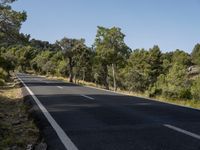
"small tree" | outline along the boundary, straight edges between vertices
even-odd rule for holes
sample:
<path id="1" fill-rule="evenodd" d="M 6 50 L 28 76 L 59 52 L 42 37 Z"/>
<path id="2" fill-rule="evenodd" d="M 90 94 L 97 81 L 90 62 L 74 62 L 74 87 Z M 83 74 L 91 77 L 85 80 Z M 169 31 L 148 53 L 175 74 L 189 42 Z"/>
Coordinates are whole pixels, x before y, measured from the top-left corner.
<path id="1" fill-rule="evenodd" d="M 173 98 L 187 98 L 187 99 L 191 98 L 190 87 L 190 83 L 187 76 L 187 70 L 186 66 L 182 65 L 178 63 L 176 63 L 171 67 L 173 68 L 170 68 L 169 72 L 164 79 L 164 80 L 162 79 L 164 82 L 161 84 L 160 85 L 164 95 L 165 96 Z"/>
<path id="2" fill-rule="evenodd" d="M 192 62 L 195 64 L 200 65 L 200 44 L 196 44 L 191 54 L 192 58 Z"/>
<path id="3" fill-rule="evenodd" d="M 162 56 L 162 54 L 159 47 L 156 44 L 154 47 L 149 50 L 147 64 L 148 62 L 150 69 L 149 67 L 148 77 L 150 86 L 151 85 L 152 85 L 157 81 L 157 77 L 161 74 L 162 70 L 163 70 L 162 65 L 163 64 L 161 56 Z"/>
<path id="4" fill-rule="evenodd" d="M 126 78 L 125 78 L 127 85 L 130 91 L 131 90 L 137 92 L 143 92 L 148 88 L 149 84 L 149 75 L 151 70 L 150 69 L 151 67 L 149 63 L 148 64 L 149 56 L 149 52 L 143 49 L 135 49 L 131 54 L 128 60 L 128 64 L 126 68 Z"/>
<path id="5" fill-rule="evenodd" d="M 83 51 L 86 47 L 84 43 L 86 41 L 83 39 L 79 39 L 81 40 L 75 39 L 71 39 L 64 37 L 61 41 L 57 42 L 58 44 L 61 48 L 65 58 L 68 59 L 69 65 L 69 81 L 72 82 L 73 82 L 74 73 L 73 75 L 74 70 L 73 69 L 77 63 L 77 61 L 76 63 L 77 57 L 81 56 L 81 55 Z"/>
<path id="6" fill-rule="evenodd" d="M 117 27 L 110 28 L 98 27 L 98 30 L 96 35 L 95 44 L 94 43 L 97 56 L 102 63 L 103 69 L 104 67 L 105 72 L 109 72 L 106 70 L 108 70 L 107 66 L 109 65 L 112 67 L 113 85 L 115 92 L 117 88 L 116 75 L 116 71 L 117 67 L 123 64 L 129 56 L 130 52 L 130 50 L 126 45 L 124 41 L 125 35 L 122 33 L 120 28 L 115 28 Z M 107 77 L 106 79 L 103 80 L 107 80 Z"/>
<path id="7" fill-rule="evenodd" d="M 48 68 L 46 64 L 50 59 L 53 53 L 47 50 L 45 51 L 43 51 L 39 54 L 31 61 L 32 66 L 32 70 L 33 68 L 36 72 L 43 73 L 48 73 Z M 49 66 L 49 63 L 48 64 Z"/>

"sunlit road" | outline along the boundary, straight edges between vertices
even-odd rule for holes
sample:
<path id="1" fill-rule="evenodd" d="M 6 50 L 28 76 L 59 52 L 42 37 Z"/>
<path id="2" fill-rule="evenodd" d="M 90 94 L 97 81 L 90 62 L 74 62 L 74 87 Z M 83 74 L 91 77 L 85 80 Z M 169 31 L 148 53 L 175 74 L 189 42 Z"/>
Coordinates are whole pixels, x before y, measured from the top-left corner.
<path id="1" fill-rule="evenodd" d="M 33 102 L 35 111 L 36 111 L 35 116 L 38 121 L 46 141 L 50 150 L 60 150 L 64 149 L 73 150 L 200 150 L 200 111 L 192 109 L 153 101 L 135 97 L 121 95 L 106 91 L 87 87 L 78 86 L 73 84 L 65 83 L 61 81 L 53 81 L 40 77 L 23 74 L 18 74 L 18 76 L 24 83 L 27 86 L 26 91 L 27 94 L 26 98 Z"/>

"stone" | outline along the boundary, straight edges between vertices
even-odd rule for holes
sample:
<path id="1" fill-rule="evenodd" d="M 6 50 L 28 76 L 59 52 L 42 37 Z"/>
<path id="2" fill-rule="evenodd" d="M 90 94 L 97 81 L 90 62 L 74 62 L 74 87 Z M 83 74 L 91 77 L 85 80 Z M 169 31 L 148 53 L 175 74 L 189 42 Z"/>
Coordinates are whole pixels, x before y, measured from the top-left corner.
<path id="1" fill-rule="evenodd" d="M 35 150 L 47 150 L 47 144 L 45 143 L 41 143 L 35 146 Z"/>

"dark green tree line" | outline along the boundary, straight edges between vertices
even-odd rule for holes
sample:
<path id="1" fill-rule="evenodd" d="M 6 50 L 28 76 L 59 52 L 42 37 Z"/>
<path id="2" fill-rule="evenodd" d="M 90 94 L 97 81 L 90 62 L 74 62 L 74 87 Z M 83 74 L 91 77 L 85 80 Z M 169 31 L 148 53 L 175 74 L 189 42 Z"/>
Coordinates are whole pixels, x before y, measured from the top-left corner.
<path id="1" fill-rule="evenodd" d="M 200 99 L 200 81 L 199 77 L 200 71 L 200 44 L 196 44 L 191 54 L 179 49 L 171 52 L 163 53 L 157 45 L 156 45 L 149 49 L 141 49 L 131 50 L 126 44 L 124 40 L 125 36 L 120 28 L 116 27 L 109 28 L 97 26 L 96 38 L 92 47 L 86 46 L 84 39 L 76 39 L 65 37 L 53 44 L 48 42 L 35 39 L 30 39 L 30 36 L 19 33 L 22 24 L 26 19 L 26 13 L 14 11 L 9 4 L 14 0 L 1 0 L 0 3 L 0 78 L 4 80 L 9 77 L 11 71 L 27 72 L 31 70 L 38 74 L 68 77 L 70 82 L 76 82 L 79 80 L 83 80 L 93 82 L 108 89 L 112 87 L 115 91 L 118 89 L 127 90 L 131 92 L 147 93 L 149 96 L 153 97 L 160 96 L 177 99 Z"/>

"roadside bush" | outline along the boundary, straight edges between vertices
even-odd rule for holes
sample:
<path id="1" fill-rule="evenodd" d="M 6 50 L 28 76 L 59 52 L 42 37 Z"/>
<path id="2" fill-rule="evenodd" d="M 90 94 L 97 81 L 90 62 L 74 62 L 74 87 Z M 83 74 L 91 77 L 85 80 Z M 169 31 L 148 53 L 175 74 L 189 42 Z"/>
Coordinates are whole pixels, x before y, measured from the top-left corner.
<path id="1" fill-rule="evenodd" d="M 167 98 L 171 98 L 176 99 L 178 98 L 178 93 L 174 91 L 167 89 L 163 91 L 162 95 Z"/>
<path id="2" fill-rule="evenodd" d="M 57 67 L 56 68 L 56 72 L 58 76 L 65 76 L 67 72 L 67 62 L 64 60 L 63 60 L 59 62 Z"/>
<path id="3" fill-rule="evenodd" d="M 148 93 L 149 97 L 154 97 L 162 95 L 162 89 L 158 88 L 157 89 L 154 85 L 153 87 L 149 88 Z"/>
<path id="4" fill-rule="evenodd" d="M 144 92 L 146 90 L 147 86 L 147 80 L 145 76 L 141 73 L 138 72 L 134 70 L 131 70 L 131 71 L 127 73 L 126 80 L 126 84 L 128 87 L 129 91 L 138 92 Z"/>
<path id="5" fill-rule="evenodd" d="M 179 98 L 184 99 L 191 99 L 192 97 L 191 90 L 189 89 L 183 89 L 181 90 L 180 90 L 179 94 Z"/>
<path id="6" fill-rule="evenodd" d="M 8 74 L 4 69 L 0 68 L 0 79 L 6 80 L 8 76 Z"/>
<path id="7" fill-rule="evenodd" d="M 193 99 L 198 100 L 200 100 L 200 77 L 198 77 L 193 83 L 191 88 L 191 92 L 193 97 Z"/>
<path id="8" fill-rule="evenodd" d="M 0 86 L 4 86 L 5 84 L 5 80 L 1 79 L 0 80 Z"/>

